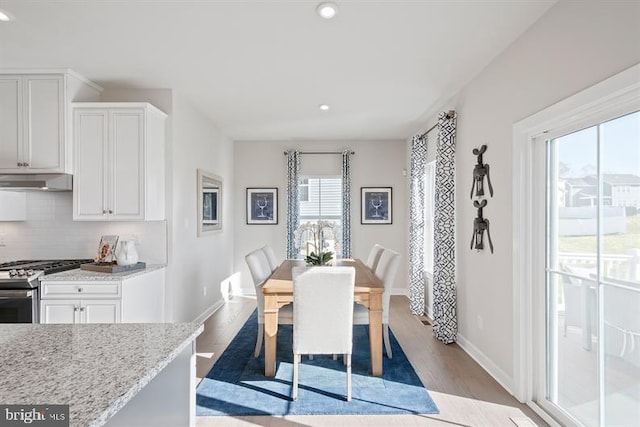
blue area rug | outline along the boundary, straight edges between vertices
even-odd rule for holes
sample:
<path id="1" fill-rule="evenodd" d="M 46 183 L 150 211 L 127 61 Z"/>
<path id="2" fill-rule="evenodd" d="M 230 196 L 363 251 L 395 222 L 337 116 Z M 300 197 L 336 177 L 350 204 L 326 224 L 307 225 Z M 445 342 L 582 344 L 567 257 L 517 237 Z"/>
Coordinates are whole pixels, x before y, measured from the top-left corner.
<path id="1" fill-rule="evenodd" d="M 305 355 L 300 366 L 298 399 L 294 402 L 291 398 L 293 372 L 292 329 L 291 325 L 280 325 L 278 332 L 277 369 L 275 378 L 264 377 L 264 346 L 259 358 L 253 357 L 257 328 L 255 311 L 197 388 L 196 403 L 197 416 L 229 415 L 233 416 L 260 415 L 304 415 L 323 414 L 327 415 L 386 414 L 438 414 L 438 409 L 412 367 L 394 336 L 390 333 L 393 356 L 390 360 L 383 354 L 383 377 L 370 377 L 370 360 L 368 326 L 355 326 L 352 362 L 352 402 L 346 402 L 346 369 L 340 356 L 336 362 L 331 356 L 317 355 L 310 361 Z"/>

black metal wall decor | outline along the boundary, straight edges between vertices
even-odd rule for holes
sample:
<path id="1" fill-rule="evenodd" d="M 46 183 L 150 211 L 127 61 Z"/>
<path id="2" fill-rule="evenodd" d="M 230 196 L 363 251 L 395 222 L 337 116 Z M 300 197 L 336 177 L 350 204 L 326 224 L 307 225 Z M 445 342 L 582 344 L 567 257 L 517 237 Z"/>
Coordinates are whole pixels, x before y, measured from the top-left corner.
<path id="1" fill-rule="evenodd" d="M 493 246 L 490 234 L 490 223 L 488 219 L 483 217 L 483 209 L 487 204 L 487 200 L 483 200 L 479 203 L 476 199 L 473 203 L 477 210 L 477 216 L 474 220 L 473 233 L 471 243 L 471 249 L 475 249 L 480 250 L 484 249 L 484 233 L 486 230 L 491 253 L 493 253 Z"/>
<path id="2" fill-rule="evenodd" d="M 490 178 L 490 165 L 483 163 L 483 154 L 487 149 L 487 145 L 482 145 L 479 149 L 475 148 L 473 150 L 473 154 L 477 156 L 477 162 L 473 171 L 473 179 L 470 198 L 473 199 L 475 190 L 475 197 L 484 197 L 485 194 L 484 189 L 484 179 L 486 175 L 490 196 L 493 197 L 493 189 Z"/>
<path id="3" fill-rule="evenodd" d="M 483 145 L 479 148 L 474 148 L 472 152 L 477 156 L 477 162 L 473 170 L 473 178 L 470 196 L 471 200 L 475 197 L 480 200 L 473 200 L 473 204 L 477 209 L 477 215 L 474 220 L 473 231 L 470 248 L 475 249 L 479 251 L 484 249 L 484 233 L 486 232 L 490 250 L 492 254 L 494 250 L 490 234 L 490 223 L 488 219 L 483 216 L 483 208 L 488 204 L 485 198 L 485 176 L 490 197 L 493 197 L 493 189 L 490 178 L 490 166 L 484 162 L 483 155 L 487 150 L 487 145 Z"/>

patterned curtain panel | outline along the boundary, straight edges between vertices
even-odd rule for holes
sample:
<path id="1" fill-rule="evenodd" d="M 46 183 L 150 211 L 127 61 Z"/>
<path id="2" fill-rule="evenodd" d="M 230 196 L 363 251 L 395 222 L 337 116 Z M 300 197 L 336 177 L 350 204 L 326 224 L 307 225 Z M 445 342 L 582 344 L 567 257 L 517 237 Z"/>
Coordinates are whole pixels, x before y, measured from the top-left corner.
<path id="1" fill-rule="evenodd" d="M 422 315 L 424 311 L 425 299 L 424 294 L 425 290 L 424 275 L 424 231 L 425 225 L 424 221 L 425 199 L 425 168 L 428 138 L 426 134 L 413 136 L 410 158 L 410 189 L 409 214 L 410 218 L 409 225 L 409 295 L 411 312 L 415 315 Z"/>
<path id="2" fill-rule="evenodd" d="M 299 186 L 300 164 L 300 153 L 296 150 L 288 150 L 287 155 L 287 258 L 292 259 L 297 258 L 297 248 L 294 240 L 295 232 L 299 225 Z"/>
<path id="3" fill-rule="evenodd" d="M 351 150 L 344 150 L 342 153 L 342 196 L 343 200 L 342 209 L 342 258 L 351 258 L 351 164 Z"/>
<path id="4" fill-rule="evenodd" d="M 439 115 L 438 125 L 439 131 L 439 141 L 436 154 L 435 189 L 434 239 L 433 332 L 435 337 L 446 344 L 455 342 L 457 337 L 456 290 L 455 265 L 455 155 L 456 121 L 455 112 L 443 113 Z"/>

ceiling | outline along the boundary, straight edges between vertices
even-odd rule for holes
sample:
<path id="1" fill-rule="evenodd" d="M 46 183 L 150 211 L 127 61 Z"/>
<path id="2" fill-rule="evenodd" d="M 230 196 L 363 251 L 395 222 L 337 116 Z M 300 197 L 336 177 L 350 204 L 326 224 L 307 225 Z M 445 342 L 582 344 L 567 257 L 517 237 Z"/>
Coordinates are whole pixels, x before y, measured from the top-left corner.
<path id="1" fill-rule="evenodd" d="M 168 88 L 187 99 L 213 121 L 217 128 L 234 140 L 355 140 L 406 139 L 422 127 L 438 105 L 456 93 L 554 4 L 557 0 L 488 0 L 336 1 L 340 10 L 333 20 L 321 19 L 314 10 L 319 1 L 291 0 L 218 1 L 214 0 L 91 0 L 1 0 L 0 7 L 16 19 L 9 23 L 0 22 L 0 68 L 70 68 L 104 87 Z M 332 105 L 327 112 L 317 108 L 324 103 Z"/>

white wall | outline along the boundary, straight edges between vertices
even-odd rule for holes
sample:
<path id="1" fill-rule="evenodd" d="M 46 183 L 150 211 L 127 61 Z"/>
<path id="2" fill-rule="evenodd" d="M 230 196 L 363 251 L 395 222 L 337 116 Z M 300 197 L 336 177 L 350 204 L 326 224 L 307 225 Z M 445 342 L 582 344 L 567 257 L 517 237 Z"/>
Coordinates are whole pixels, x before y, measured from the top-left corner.
<path id="1" fill-rule="evenodd" d="M 366 259 L 370 249 L 376 242 L 401 253 L 401 264 L 406 266 L 406 231 L 407 227 L 405 179 L 402 172 L 406 167 L 404 141 L 350 141 L 312 142 L 236 141 L 234 161 L 234 189 L 235 199 L 234 210 L 236 218 L 234 258 L 235 270 L 241 273 L 241 293 L 254 293 L 253 284 L 244 257 L 249 251 L 267 244 L 271 245 L 280 260 L 286 257 L 286 186 L 287 164 L 284 152 L 289 149 L 298 149 L 302 151 L 340 151 L 346 148 L 355 151 L 352 161 L 352 257 Z M 360 187 L 392 187 L 393 225 L 360 225 Z M 246 187 L 278 187 L 278 225 L 246 225 Z M 395 292 L 406 293 L 406 267 L 399 269 L 395 285 Z M 301 163 L 321 161 L 318 155 L 302 155 Z"/>
<path id="2" fill-rule="evenodd" d="M 168 192 L 172 195 L 168 201 L 169 231 L 169 264 L 167 270 L 167 309 L 173 321 L 191 321 L 201 317 L 223 302 L 221 286 L 232 275 L 235 218 L 233 212 L 234 203 L 233 154 L 233 143 L 218 131 L 213 123 L 178 94 L 174 92 L 173 105 L 173 130 L 171 151 L 167 158 L 172 174 Z M 213 173 L 223 178 L 223 230 L 205 237 L 197 237 L 197 168 Z"/>
<path id="3" fill-rule="evenodd" d="M 640 62 L 640 3 L 619 1 L 585 2 L 561 1 L 555 6 L 453 98 L 432 111 L 456 110 L 458 117 L 456 168 L 457 202 L 457 259 L 458 315 L 460 343 L 506 386 L 512 387 L 514 356 L 512 257 L 512 174 L 512 140 L 513 124 L 534 113 L 629 67 Z M 472 225 L 476 212 L 469 197 L 473 169 L 476 159 L 471 150 L 483 144 L 489 146 L 483 160 L 490 165 L 495 197 L 489 199 L 483 214 L 491 221 L 491 232 L 496 252 L 470 250 Z M 424 127 L 434 123 L 435 115 Z M 479 317 L 484 327 L 479 327 Z"/>

